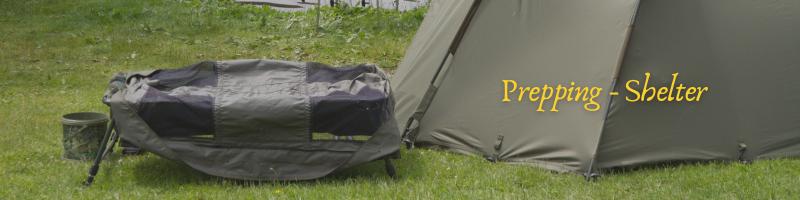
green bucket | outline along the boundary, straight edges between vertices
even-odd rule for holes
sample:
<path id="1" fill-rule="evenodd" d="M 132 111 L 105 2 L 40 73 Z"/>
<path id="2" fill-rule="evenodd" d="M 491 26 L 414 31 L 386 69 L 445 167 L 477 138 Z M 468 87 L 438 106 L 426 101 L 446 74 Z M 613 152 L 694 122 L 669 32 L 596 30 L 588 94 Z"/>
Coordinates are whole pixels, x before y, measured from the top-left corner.
<path id="1" fill-rule="evenodd" d="M 89 160 L 94 158 L 97 154 L 101 144 L 101 141 L 107 129 L 107 124 L 110 118 L 106 115 L 101 113 L 89 112 L 79 112 L 77 113 L 71 113 L 62 116 L 61 121 L 63 125 L 63 134 L 62 141 L 64 144 L 64 153 L 63 157 L 67 159 L 78 160 Z"/>

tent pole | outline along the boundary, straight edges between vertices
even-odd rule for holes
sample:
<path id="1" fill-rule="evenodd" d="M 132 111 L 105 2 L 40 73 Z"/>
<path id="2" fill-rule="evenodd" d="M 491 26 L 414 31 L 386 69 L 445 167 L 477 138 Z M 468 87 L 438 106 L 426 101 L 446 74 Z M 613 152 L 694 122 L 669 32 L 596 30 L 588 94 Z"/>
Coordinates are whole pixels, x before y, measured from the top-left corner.
<path id="1" fill-rule="evenodd" d="M 615 91 L 620 69 L 627 49 L 632 31 L 635 25 L 635 21 L 637 16 L 641 1 L 639 0 L 635 6 L 635 9 L 633 13 L 632 18 L 628 27 L 627 30 L 624 42 L 621 49 L 616 68 L 615 67 L 614 77 L 610 88 L 613 93 Z M 591 180 L 591 178 L 599 176 L 592 171 L 596 161 L 597 153 L 599 149 L 599 144 L 602 134 L 602 128 L 601 128 L 597 138 L 596 145 L 590 164 L 588 172 L 584 173 L 587 182 Z M 607 105 L 603 117 L 603 124 L 605 124 L 611 105 L 613 98 L 610 94 L 607 100 Z"/>
<path id="2" fill-rule="evenodd" d="M 483 0 L 474 0 L 458 31 L 450 45 L 445 56 L 440 64 L 437 69 L 431 81 L 431 85 L 433 86 L 439 74 L 450 54 L 455 54 L 456 50 L 458 47 L 473 17 L 482 1 Z M 414 119 L 412 115 L 407 123 L 404 133 L 402 135 L 404 141 L 407 145 L 408 148 L 414 143 L 410 140 L 405 138 L 410 129 L 411 124 L 412 124 Z M 421 102 L 417 104 L 419 106 Z"/>
<path id="3" fill-rule="evenodd" d="M 455 54 L 458 47 L 469 25 L 473 18 L 476 11 L 482 0 L 475 0 L 471 6 L 469 11 L 462 23 L 447 52 L 445 56 L 437 70 L 431 83 L 432 84 L 434 83 L 445 63 L 450 54 Z"/>
<path id="4" fill-rule="evenodd" d="M 432 79 L 430 84 L 434 84 L 438 76 L 446 61 L 451 53 L 452 52 L 448 51 L 447 52 L 439 66 Z"/>

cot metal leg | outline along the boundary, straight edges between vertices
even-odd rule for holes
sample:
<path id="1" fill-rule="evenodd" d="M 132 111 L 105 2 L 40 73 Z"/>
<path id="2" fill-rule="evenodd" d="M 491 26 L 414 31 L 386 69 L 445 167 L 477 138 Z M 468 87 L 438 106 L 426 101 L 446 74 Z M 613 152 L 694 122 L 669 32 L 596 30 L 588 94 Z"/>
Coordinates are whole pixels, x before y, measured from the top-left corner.
<path id="1" fill-rule="evenodd" d="M 396 170 L 394 165 L 392 164 L 391 159 L 400 159 L 401 157 L 400 151 L 397 151 L 383 158 L 385 162 L 387 173 L 390 177 L 394 178 L 396 174 Z"/>
<path id="2" fill-rule="evenodd" d="M 394 166 L 391 161 L 390 157 L 387 157 L 384 159 L 385 163 L 387 172 L 390 177 L 394 178 L 396 174 L 396 170 Z"/>
<path id="3" fill-rule="evenodd" d="M 103 152 L 103 157 L 104 157 L 109 153 L 113 153 L 113 149 L 115 146 L 115 145 L 119 140 L 119 134 L 115 131 L 113 131 L 112 134 L 111 141 L 110 141 L 111 143 L 104 153 Z M 102 102 L 106 105 L 110 107 L 110 101 L 107 97 L 103 97 L 102 100 Z M 110 114 L 110 111 L 109 112 Z"/>
<path id="4" fill-rule="evenodd" d="M 99 169 L 99 166 L 105 153 L 108 141 L 114 128 L 115 128 L 115 121 L 112 115 L 111 118 L 109 126 L 107 130 L 101 143 L 100 148 L 98 152 L 94 162 L 90 169 L 89 174 L 89 175 L 84 183 L 85 186 L 90 186 L 93 181 L 94 177 L 97 173 Z"/>
<path id="5" fill-rule="evenodd" d="M 103 155 L 104 158 L 108 153 L 113 153 L 113 149 L 115 146 L 115 145 L 119 139 L 119 135 L 115 130 L 113 133 L 112 131 L 112 136 L 110 142 L 111 142 L 106 149 Z"/>

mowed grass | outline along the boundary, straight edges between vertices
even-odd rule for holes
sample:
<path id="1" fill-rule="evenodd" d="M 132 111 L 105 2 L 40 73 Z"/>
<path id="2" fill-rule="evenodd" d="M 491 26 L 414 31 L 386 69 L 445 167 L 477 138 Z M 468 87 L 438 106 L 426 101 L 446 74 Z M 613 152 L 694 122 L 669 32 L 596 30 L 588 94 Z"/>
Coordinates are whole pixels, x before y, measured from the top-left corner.
<path id="1" fill-rule="evenodd" d="M 96 0 L 76 1 L 31 0 L 27 1 L 0 1 L 0 179 L 0 199 L 349 199 L 797 199 L 800 192 L 800 161 L 793 159 L 756 160 L 752 166 L 732 162 L 655 166 L 618 173 L 606 172 L 599 182 L 589 183 L 577 174 L 560 174 L 523 165 L 494 164 L 476 156 L 467 156 L 423 149 L 402 150 L 402 159 L 393 161 L 399 173 L 396 179 L 387 178 L 382 161 L 368 163 L 315 180 L 282 182 L 250 182 L 214 177 L 151 154 L 143 156 L 125 156 L 115 153 L 105 160 L 93 185 L 89 188 L 82 185 L 91 163 L 66 161 L 59 157 L 63 152 L 60 115 L 81 111 L 108 112 L 108 108 L 100 102 L 106 81 L 116 72 L 182 67 L 205 60 L 219 60 L 261 58 L 325 63 L 338 66 L 371 62 L 391 72 L 401 60 L 426 10 L 422 8 L 403 13 L 384 10 L 380 28 L 373 9 L 351 8 L 322 8 L 321 28 L 314 28 L 316 11 L 284 13 L 266 9 L 213 2 L 186 2 L 163 0 Z"/>

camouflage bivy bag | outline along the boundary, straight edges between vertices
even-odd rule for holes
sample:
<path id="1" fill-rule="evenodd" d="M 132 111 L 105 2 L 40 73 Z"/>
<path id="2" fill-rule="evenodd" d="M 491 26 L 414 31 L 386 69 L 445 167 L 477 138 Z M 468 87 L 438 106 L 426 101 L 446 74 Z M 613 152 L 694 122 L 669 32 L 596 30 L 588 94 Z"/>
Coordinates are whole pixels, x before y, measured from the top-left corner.
<path id="1" fill-rule="evenodd" d="M 337 170 L 384 158 L 390 175 L 395 175 L 388 158 L 399 158 L 401 139 L 393 112 L 395 104 L 386 73 L 372 64 L 342 67 L 333 67 L 318 63 L 305 63 L 270 60 L 232 60 L 228 61 L 208 61 L 177 69 L 167 69 L 116 74 L 109 83 L 109 88 L 105 95 L 110 99 L 112 112 L 120 137 L 138 147 L 175 162 L 184 164 L 210 175 L 245 180 L 302 180 L 318 178 Z"/>

